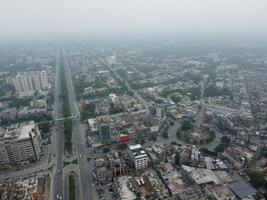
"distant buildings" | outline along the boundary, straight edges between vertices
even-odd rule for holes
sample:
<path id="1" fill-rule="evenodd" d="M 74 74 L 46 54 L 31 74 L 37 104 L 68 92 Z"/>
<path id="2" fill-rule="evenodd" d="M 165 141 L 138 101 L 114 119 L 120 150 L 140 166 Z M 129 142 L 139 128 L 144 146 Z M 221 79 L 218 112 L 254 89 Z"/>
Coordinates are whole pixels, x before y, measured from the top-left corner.
<path id="1" fill-rule="evenodd" d="M 0 136 L 0 166 L 4 168 L 10 165 L 27 163 L 27 162 L 39 159 L 41 152 L 41 135 L 38 127 L 33 120 L 29 122 L 18 125 L 18 124 L 1 131 Z"/>
<path id="2" fill-rule="evenodd" d="M 133 161 L 134 165 L 137 171 L 138 170 L 143 169 L 147 167 L 148 165 L 148 159 L 149 159 L 147 154 L 146 153 L 144 149 L 143 150 L 140 144 L 135 144 L 137 145 L 130 145 L 129 147 L 130 151 L 130 155 Z"/>
<path id="3" fill-rule="evenodd" d="M 32 72 L 28 72 L 18 73 L 16 77 L 7 77 L 6 80 L 7 83 L 12 85 L 14 86 L 16 91 L 18 92 L 19 96 L 30 96 L 34 94 L 34 91 L 38 91 L 48 89 L 49 85 L 48 76 L 45 70 L 40 72 L 38 71 L 30 71 Z"/>

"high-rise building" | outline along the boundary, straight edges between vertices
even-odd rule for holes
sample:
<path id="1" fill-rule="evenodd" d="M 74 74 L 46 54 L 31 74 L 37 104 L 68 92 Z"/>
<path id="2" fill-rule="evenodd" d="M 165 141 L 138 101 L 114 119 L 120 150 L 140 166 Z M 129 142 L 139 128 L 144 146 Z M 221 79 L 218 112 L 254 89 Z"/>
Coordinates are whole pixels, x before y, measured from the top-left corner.
<path id="1" fill-rule="evenodd" d="M 9 127 L 4 130 L 1 130 L 0 137 L 0 167 L 6 167 L 10 165 L 20 164 L 29 162 L 35 160 L 39 159 L 41 154 L 41 135 L 38 126 L 33 122 L 35 121 L 30 121 L 30 122 L 19 124 L 14 125 Z"/>
<path id="2" fill-rule="evenodd" d="M 167 110 L 167 105 L 165 103 L 159 104 L 160 103 L 155 103 L 151 105 L 148 105 L 146 106 L 147 114 L 158 118 L 161 119 L 165 118 Z"/>
<path id="3" fill-rule="evenodd" d="M 99 137 L 101 142 L 104 143 L 109 142 L 111 138 L 110 135 L 111 130 L 110 129 L 110 125 L 108 124 L 100 124 L 99 129 Z"/>
<path id="4" fill-rule="evenodd" d="M 6 80 L 7 83 L 13 85 L 16 91 L 19 93 L 23 94 L 23 92 L 26 94 L 30 94 L 37 90 L 43 90 L 48 89 L 49 85 L 48 76 L 45 70 L 40 72 L 38 71 L 30 71 L 32 72 L 28 72 L 18 73 L 16 77 L 7 77 Z"/>
<path id="5" fill-rule="evenodd" d="M 146 168 L 148 165 L 148 160 L 149 160 L 148 156 L 145 151 L 141 146 L 140 144 L 135 144 L 137 145 L 130 145 L 129 147 L 130 151 L 130 155 L 132 159 L 136 170 L 138 170 Z"/>

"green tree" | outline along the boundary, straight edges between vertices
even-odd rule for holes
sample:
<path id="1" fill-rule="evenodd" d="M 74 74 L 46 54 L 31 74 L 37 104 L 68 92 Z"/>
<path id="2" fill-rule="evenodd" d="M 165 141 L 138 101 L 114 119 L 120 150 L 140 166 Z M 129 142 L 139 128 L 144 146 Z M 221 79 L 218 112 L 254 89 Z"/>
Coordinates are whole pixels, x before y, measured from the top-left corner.
<path id="1" fill-rule="evenodd" d="M 168 131 L 166 130 L 162 133 L 162 137 L 165 139 L 166 139 L 170 136 L 168 136 Z"/>
<path id="2" fill-rule="evenodd" d="M 180 154 L 178 153 L 176 153 L 174 159 L 175 157 L 175 165 L 180 166 Z"/>
<path id="3" fill-rule="evenodd" d="M 180 96 L 176 95 L 172 95 L 172 97 L 171 98 L 173 102 L 177 103 L 181 101 L 181 100 Z"/>
<path id="4" fill-rule="evenodd" d="M 254 187 L 259 188 L 264 185 L 265 181 L 264 173 L 260 171 L 249 171 L 248 174 L 250 178 L 250 180 L 251 182 Z"/>
<path id="5" fill-rule="evenodd" d="M 176 133 L 177 138 L 180 139 L 181 139 L 182 134 L 180 130 L 177 130 Z"/>
<path id="6" fill-rule="evenodd" d="M 187 131 L 193 128 L 193 126 L 191 122 L 192 121 L 187 120 L 183 121 L 183 122 L 181 126 L 181 130 L 183 131 Z"/>
<path id="7" fill-rule="evenodd" d="M 121 150 L 123 150 L 127 148 L 127 144 L 126 143 L 123 143 L 119 144 L 118 148 Z"/>

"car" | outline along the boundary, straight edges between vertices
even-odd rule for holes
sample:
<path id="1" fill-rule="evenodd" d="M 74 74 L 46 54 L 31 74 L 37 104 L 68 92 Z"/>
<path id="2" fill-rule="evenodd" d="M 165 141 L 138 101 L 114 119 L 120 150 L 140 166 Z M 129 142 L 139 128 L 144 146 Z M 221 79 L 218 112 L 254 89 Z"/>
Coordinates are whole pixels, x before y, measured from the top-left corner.
<path id="1" fill-rule="evenodd" d="M 57 172 L 58 173 L 61 171 L 58 169 Z"/>
<path id="2" fill-rule="evenodd" d="M 82 156 L 80 153 L 79 157 L 81 158 Z"/>

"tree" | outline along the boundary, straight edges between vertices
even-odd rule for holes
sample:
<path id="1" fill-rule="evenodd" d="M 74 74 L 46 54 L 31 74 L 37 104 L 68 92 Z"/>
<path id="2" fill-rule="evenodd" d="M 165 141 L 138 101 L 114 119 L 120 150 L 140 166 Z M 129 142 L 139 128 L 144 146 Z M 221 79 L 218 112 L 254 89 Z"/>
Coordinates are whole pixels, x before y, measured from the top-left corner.
<path id="1" fill-rule="evenodd" d="M 265 181 L 264 173 L 260 171 L 252 171 L 248 172 L 248 174 L 251 180 L 250 180 L 253 186 L 257 188 L 259 188 L 264 185 Z"/>
<path id="2" fill-rule="evenodd" d="M 225 136 L 224 136 L 221 138 L 221 142 L 228 144 L 229 144 L 231 140 L 230 139 L 229 137 Z"/>
<path id="3" fill-rule="evenodd" d="M 168 131 L 166 130 L 162 133 L 162 137 L 165 139 L 169 138 L 168 137 Z"/>
<path id="4" fill-rule="evenodd" d="M 231 141 L 230 138 L 226 137 L 228 136 L 224 136 L 221 138 L 221 142 L 220 143 L 215 149 L 216 152 L 223 152 L 229 145 Z"/>
<path id="5" fill-rule="evenodd" d="M 173 95 L 171 98 L 173 102 L 177 103 L 181 101 L 181 98 L 177 95 Z"/>
<path id="6" fill-rule="evenodd" d="M 176 153 L 174 159 L 175 157 L 175 165 L 180 166 L 180 154 L 178 153 Z"/>
<path id="7" fill-rule="evenodd" d="M 177 138 L 180 139 L 182 134 L 180 130 L 177 130 L 176 133 Z"/>
<path id="8" fill-rule="evenodd" d="M 126 94 L 130 96 L 134 96 L 134 92 L 130 90 L 127 90 Z"/>
<path id="9" fill-rule="evenodd" d="M 183 121 L 183 122 L 181 126 L 181 130 L 183 131 L 187 131 L 193 128 L 193 126 L 191 122 L 192 121 L 187 120 Z"/>
<path id="10" fill-rule="evenodd" d="M 103 149 L 103 153 L 106 153 L 110 151 L 110 149 L 106 147 Z"/>
<path id="11" fill-rule="evenodd" d="M 127 144 L 126 143 L 123 143 L 119 144 L 118 148 L 121 150 L 123 150 L 127 148 Z"/>
<path id="12" fill-rule="evenodd" d="M 155 103 L 159 103 L 160 104 L 165 102 L 161 99 L 157 99 L 156 98 Z"/>

